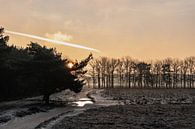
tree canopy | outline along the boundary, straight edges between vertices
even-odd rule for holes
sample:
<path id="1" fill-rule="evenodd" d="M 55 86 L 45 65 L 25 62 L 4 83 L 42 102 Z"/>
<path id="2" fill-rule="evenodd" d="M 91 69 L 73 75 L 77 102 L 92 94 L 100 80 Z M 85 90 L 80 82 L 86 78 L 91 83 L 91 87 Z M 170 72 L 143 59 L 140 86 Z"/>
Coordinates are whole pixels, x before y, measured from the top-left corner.
<path id="1" fill-rule="evenodd" d="M 81 91 L 83 86 L 85 85 L 85 81 L 83 77 L 86 72 L 84 68 L 92 58 L 92 53 L 87 58 L 80 62 L 73 63 L 73 65 L 71 68 L 67 65 L 71 62 L 69 59 L 63 59 L 60 53 L 59 53 L 53 48 L 47 48 L 46 46 L 42 46 L 37 43 L 32 42 L 25 48 L 18 48 L 15 46 L 11 46 L 7 45 L 9 37 L 3 35 L 4 29 L 0 27 L 0 97 L 2 100 L 7 99 L 26 97 L 30 96 L 39 95 L 44 95 L 43 99 L 47 104 L 49 101 L 49 96 L 54 93 L 67 89 L 69 89 L 77 93 Z"/>

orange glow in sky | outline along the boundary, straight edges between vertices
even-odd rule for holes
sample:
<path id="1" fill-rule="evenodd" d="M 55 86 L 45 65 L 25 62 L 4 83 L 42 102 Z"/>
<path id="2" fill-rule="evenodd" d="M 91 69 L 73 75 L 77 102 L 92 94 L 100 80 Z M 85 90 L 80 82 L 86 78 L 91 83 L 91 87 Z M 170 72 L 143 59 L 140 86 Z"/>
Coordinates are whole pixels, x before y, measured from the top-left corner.
<path id="1" fill-rule="evenodd" d="M 94 57 L 103 56 L 115 57 L 130 56 L 135 58 L 147 60 L 152 59 L 160 59 L 168 57 L 181 58 L 188 56 L 195 56 L 194 48 L 195 48 L 195 0 L 112 0 L 79 0 L 75 1 L 71 0 L 58 0 L 60 1 L 49 0 L 45 1 L 41 0 L 25 0 L 13 1 L 1 0 L 1 6 L 0 10 L 1 14 L 0 26 L 2 26 L 6 29 L 35 35 L 52 39 L 59 39 L 66 42 L 76 43 L 80 45 L 101 50 L 101 53 L 94 53 Z M 38 40 L 14 35 L 10 35 L 10 39 L 9 43 L 15 45 L 24 47 L 31 41 L 36 42 L 49 47 L 54 47 L 65 56 L 75 59 L 80 59 L 86 57 L 90 52 L 82 49 L 72 48 L 61 45 L 53 44 Z"/>

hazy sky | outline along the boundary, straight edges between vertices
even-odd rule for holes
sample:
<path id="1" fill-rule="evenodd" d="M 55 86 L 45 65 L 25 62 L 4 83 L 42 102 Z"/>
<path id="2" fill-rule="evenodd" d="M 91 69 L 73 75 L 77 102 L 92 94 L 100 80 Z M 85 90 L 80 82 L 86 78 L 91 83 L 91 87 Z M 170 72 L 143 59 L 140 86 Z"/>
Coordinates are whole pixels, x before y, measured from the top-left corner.
<path id="1" fill-rule="evenodd" d="M 101 50 L 101 53 L 93 53 L 97 56 L 108 56 L 113 57 L 130 56 L 141 59 L 156 59 L 168 57 L 175 57 L 182 58 L 188 56 L 195 56 L 195 0 L 0 0 L 0 25 L 9 30 L 22 32 L 50 38 L 54 39 L 67 41 L 83 45 Z M 46 43 L 36 40 L 12 35 L 10 41 L 10 42 L 18 46 L 24 46 L 31 41 L 35 41 L 50 47 L 56 47 L 58 51 L 72 58 L 83 58 L 90 52 L 85 50 L 81 50 L 60 45 L 55 45 L 50 43 Z"/>

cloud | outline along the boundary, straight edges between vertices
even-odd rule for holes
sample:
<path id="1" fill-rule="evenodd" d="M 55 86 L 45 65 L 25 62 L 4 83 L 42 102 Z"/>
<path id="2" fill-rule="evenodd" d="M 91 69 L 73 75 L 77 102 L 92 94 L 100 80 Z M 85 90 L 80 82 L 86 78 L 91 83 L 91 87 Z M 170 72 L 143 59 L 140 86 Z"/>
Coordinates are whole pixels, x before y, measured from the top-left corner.
<path id="1" fill-rule="evenodd" d="M 65 34 L 59 31 L 53 34 L 46 33 L 45 35 L 46 37 L 54 40 L 63 41 L 72 41 L 73 40 L 73 36 L 71 35 Z"/>

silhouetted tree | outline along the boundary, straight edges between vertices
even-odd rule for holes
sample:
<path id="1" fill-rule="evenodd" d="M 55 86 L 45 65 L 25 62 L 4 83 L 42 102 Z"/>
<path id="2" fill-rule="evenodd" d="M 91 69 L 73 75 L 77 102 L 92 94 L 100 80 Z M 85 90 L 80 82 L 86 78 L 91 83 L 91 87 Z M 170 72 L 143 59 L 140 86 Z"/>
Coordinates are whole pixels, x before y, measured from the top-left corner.
<path id="1" fill-rule="evenodd" d="M 132 88 L 136 87 L 141 88 L 175 88 L 195 88 L 195 57 L 188 57 L 183 60 L 168 58 L 164 60 L 160 60 L 149 62 L 151 63 L 141 61 L 141 62 L 136 60 L 129 57 L 127 57 L 119 59 L 111 59 L 107 57 L 102 57 L 97 59 L 96 58 L 96 62 L 94 66 L 96 68 L 95 72 L 95 76 L 93 76 L 93 77 L 95 81 L 97 77 L 98 82 L 102 82 L 100 83 L 102 84 L 98 83 L 98 88 L 114 88 L 118 86 L 121 87 Z M 118 84 L 120 85 L 115 85 Z"/>
<path id="2" fill-rule="evenodd" d="M 14 46 L 8 46 L 7 44 L 9 37 L 3 35 L 4 29 L 0 27 L 0 63 L 1 61 L 0 68 L 0 97 L 1 99 L 26 97 L 34 95 L 43 95 L 43 100 L 47 103 L 49 103 L 49 96 L 54 93 L 67 89 L 69 89 L 77 93 L 81 91 L 82 88 L 85 83 L 85 78 L 84 76 L 87 71 L 84 68 L 92 58 L 92 53 L 85 59 L 80 62 L 74 63 L 72 68 L 68 67 L 70 60 L 66 59 L 62 59 L 61 54 L 56 51 L 55 49 L 42 46 L 36 43 L 30 43 L 25 49 L 21 48 L 17 48 Z"/>
<path id="3" fill-rule="evenodd" d="M 150 77 L 150 69 L 151 65 L 143 62 L 141 62 L 136 65 L 136 66 L 138 73 L 138 86 L 142 87 L 146 87 L 147 86 L 148 88 L 149 84 L 150 80 L 149 81 Z"/>
<path id="4" fill-rule="evenodd" d="M 122 83 L 124 70 L 124 62 L 121 60 L 119 60 L 118 67 L 116 69 L 118 75 L 118 79 L 119 87 L 122 87 Z"/>
<path id="5" fill-rule="evenodd" d="M 93 88 L 95 88 L 96 80 L 96 70 L 95 72 L 96 68 L 96 65 L 94 60 L 89 63 L 89 64 L 92 69 L 91 70 L 89 74 L 90 76 L 91 74 L 92 80 Z"/>
<path id="6" fill-rule="evenodd" d="M 115 59 L 112 58 L 110 62 L 111 72 L 111 87 L 114 88 L 114 73 L 119 63 L 119 60 Z"/>

